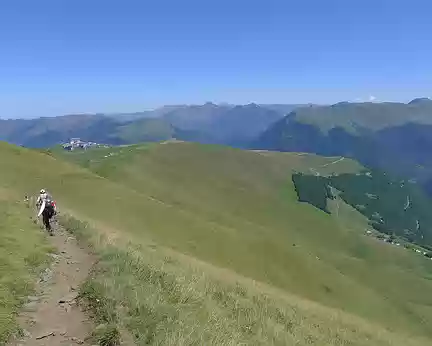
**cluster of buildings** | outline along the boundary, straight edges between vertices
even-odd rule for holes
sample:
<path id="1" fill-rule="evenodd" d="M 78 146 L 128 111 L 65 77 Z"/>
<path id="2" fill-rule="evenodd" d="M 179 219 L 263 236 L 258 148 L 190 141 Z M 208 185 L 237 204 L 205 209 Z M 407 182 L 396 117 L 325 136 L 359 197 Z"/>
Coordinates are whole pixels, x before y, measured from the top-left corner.
<path id="1" fill-rule="evenodd" d="M 83 141 L 79 138 L 71 138 L 69 142 L 68 143 L 64 143 L 62 146 L 64 150 L 72 151 L 76 149 L 81 149 L 85 150 L 91 147 L 100 146 L 98 143 L 92 142 Z"/>

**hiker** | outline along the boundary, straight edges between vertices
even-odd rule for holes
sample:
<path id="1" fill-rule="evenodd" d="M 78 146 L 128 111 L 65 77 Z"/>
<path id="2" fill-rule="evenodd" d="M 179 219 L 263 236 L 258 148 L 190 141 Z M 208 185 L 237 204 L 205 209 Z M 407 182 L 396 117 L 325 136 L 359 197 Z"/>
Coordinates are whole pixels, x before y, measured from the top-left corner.
<path id="1" fill-rule="evenodd" d="M 29 195 L 25 195 L 24 200 L 24 202 L 27 208 L 30 208 L 30 200 L 28 196 Z"/>
<path id="2" fill-rule="evenodd" d="M 47 193 L 45 189 L 41 189 L 36 204 L 36 205 L 39 209 L 45 200 L 45 207 L 43 211 L 42 210 L 43 223 L 46 229 L 50 234 L 51 235 L 53 235 L 52 228 L 50 223 L 50 219 L 56 214 L 56 205 L 51 196 Z"/>

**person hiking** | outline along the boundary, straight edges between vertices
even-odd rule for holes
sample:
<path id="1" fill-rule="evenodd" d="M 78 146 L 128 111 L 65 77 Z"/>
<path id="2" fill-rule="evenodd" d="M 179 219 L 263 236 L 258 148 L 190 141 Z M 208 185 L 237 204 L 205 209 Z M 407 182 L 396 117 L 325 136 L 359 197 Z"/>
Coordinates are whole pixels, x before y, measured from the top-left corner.
<path id="1" fill-rule="evenodd" d="M 53 235 L 52 227 L 51 226 L 50 221 L 52 217 L 56 214 L 56 205 L 52 198 L 50 194 L 47 193 L 45 189 L 41 189 L 38 198 L 36 202 L 36 205 L 39 209 L 45 201 L 45 206 L 42 212 L 43 223 L 46 229 L 49 233 L 51 235 Z"/>

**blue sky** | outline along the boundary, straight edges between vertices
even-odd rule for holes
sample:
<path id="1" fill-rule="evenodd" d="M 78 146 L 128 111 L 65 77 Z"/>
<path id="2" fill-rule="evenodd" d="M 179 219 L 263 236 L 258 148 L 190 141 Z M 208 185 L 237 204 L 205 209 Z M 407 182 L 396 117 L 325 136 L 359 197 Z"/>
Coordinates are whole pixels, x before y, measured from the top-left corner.
<path id="1" fill-rule="evenodd" d="M 424 0 L 397 1 L 375 0 L 282 0 L 278 1 L 210 0 L 133 1 L 89 0 L 60 1 L 56 0 L 15 0 L 2 3 L 0 10 L 0 118 L 62 115 L 66 113 L 137 111 L 165 104 L 216 102 L 249 103 L 302 103 L 306 102 L 331 103 L 343 100 L 367 100 L 370 96 L 380 100 L 408 100 L 415 97 L 432 96 L 432 2 Z"/>

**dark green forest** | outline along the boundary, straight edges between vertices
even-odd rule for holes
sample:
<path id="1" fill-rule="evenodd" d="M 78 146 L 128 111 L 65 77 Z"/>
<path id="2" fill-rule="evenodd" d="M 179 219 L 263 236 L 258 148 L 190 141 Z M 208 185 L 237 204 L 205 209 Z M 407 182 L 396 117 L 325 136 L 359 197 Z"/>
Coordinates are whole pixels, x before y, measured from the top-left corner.
<path id="1" fill-rule="evenodd" d="M 341 192 L 340 197 L 346 202 L 368 218 L 370 225 L 376 230 L 393 237 L 399 237 L 409 242 L 417 244 L 432 250 L 432 200 L 414 183 L 394 178 L 381 171 L 371 171 L 366 173 L 350 174 L 343 174 L 326 177 L 301 174 L 294 174 L 292 178 L 298 197 L 299 201 L 308 203 L 328 213 L 327 198 L 333 198 L 330 186 Z"/>
<path id="2" fill-rule="evenodd" d="M 308 175 L 302 174 L 294 174 L 292 177 L 299 201 L 309 203 L 327 213 L 330 213 L 327 207 L 327 198 L 333 198 L 329 185 L 329 181 L 325 177 Z"/>

